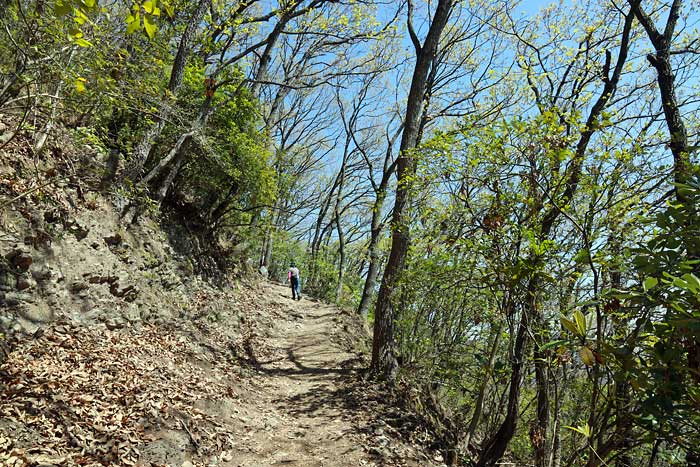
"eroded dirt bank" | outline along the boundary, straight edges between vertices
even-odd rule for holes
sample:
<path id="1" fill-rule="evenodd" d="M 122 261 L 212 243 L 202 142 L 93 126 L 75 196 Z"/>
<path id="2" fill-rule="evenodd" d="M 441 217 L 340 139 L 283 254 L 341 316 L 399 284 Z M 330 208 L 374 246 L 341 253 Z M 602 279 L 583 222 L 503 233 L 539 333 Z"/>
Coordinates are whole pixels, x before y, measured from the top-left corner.
<path id="1" fill-rule="evenodd" d="M 362 379 L 361 370 L 365 365 L 361 351 L 367 336 L 357 318 L 337 308 L 307 299 L 292 302 L 287 288 L 269 282 L 231 293 L 231 305 L 237 313 L 175 321 L 169 324 L 145 324 L 117 329 L 59 321 L 46 326 L 16 345 L 2 366 L 0 441 L 0 462 L 4 465 L 70 465 L 275 466 L 439 466 L 434 457 L 400 433 L 415 431 L 415 420 L 391 405 L 388 394 Z M 235 326 L 235 338 L 227 329 Z"/>

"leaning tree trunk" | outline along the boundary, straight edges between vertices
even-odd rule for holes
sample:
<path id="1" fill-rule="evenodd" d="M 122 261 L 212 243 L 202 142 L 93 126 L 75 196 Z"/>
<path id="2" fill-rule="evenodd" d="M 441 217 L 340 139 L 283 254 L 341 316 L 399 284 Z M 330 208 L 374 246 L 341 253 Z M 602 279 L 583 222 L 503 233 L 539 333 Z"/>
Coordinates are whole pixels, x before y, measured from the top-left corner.
<path id="1" fill-rule="evenodd" d="M 382 225 L 381 219 L 382 213 L 381 214 L 385 193 L 379 193 L 374 203 L 372 217 L 370 239 L 368 247 L 368 252 L 369 262 L 367 274 L 360 302 L 358 306 L 358 314 L 366 319 L 368 314 L 370 302 L 376 285 L 376 281 L 378 274 L 380 258 L 379 249 L 379 241 L 381 237 Z"/>
<path id="2" fill-rule="evenodd" d="M 52 98 L 51 110 L 49 118 L 36 140 L 34 147 L 35 153 L 41 153 L 47 141 L 49 136 L 55 125 L 57 110 L 58 110 L 60 95 L 64 84 L 64 80 L 60 79 L 56 86 L 54 95 Z M 74 50 L 71 50 L 66 65 L 70 64 L 74 54 Z"/>
<path id="3" fill-rule="evenodd" d="M 342 297 L 343 283 L 345 263 L 345 242 L 344 233 L 341 225 L 340 216 L 337 211 L 335 219 L 338 236 L 339 248 L 338 282 L 335 295 L 335 302 L 339 303 Z"/>
<path id="4" fill-rule="evenodd" d="M 395 313 L 392 304 L 392 297 L 400 275 L 403 270 L 409 246 L 409 228 L 406 220 L 410 190 L 410 180 L 415 174 L 416 165 L 412 152 L 417 146 L 428 72 L 437 50 L 441 34 L 447 23 L 452 8 L 453 0 L 438 0 L 438 4 L 424 43 L 420 45 L 415 41 L 417 57 L 407 101 L 405 121 L 397 164 L 398 184 L 392 218 L 392 246 L 380 288 L 375 314 L 371 369 L 375 374 L 392 379 L 398 366 L 394 348 Z M 413 36 L 412 24 L 408 23 Z"/>
<path id="5" fill-rule="evenodd" d="M 174 97 L 182 83 L 185 69 L 191 50 L 191 43 L 196 31 L 200 26 L 205 13 L 209 8 L 210 0 L 200 0 L 195 10 L 189 19 L 180 40 L 178 48 L 173 64 L 167 89 L 166 96 L 152 125 L 147 128 L 134 149 L 128 173 L 133 180 L 139 180 L 150 155 L 153 145 L 162 132 L 171 113 L 171 107 L 174 103 Z"/>
<path id="6" fill-rule="evenodd" d="M 155 194 L 156 201 L 160 204 L 165 198 L 170 187 L 179 173 L 188 153 L 188 149 L 194 138 L 199 134 L 202 138 L 210 113 L 211 115 L 213 96 L 207 96 L 202 104 L 198 115 L 195 121 L 188 131 L 180 136 L 168 155 L 159 162 L 144 178 L 140 183 L 144 185 L 153 181 L 165 174 Z"/>

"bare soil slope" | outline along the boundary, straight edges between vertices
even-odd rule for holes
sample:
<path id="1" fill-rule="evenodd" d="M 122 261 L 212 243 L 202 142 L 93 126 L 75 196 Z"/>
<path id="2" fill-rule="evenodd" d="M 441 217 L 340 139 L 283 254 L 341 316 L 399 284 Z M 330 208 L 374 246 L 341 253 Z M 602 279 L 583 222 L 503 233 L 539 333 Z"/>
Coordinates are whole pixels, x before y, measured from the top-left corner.
<path id="1" fill-rule="evenodd" d="M 390 394 L 362 379 L 361 370 L 365 365 L 360 350 L 368 337 L 361 324 L 352 314 L 312 300 L 291 301 L 288 288 L 265 282 L 254 288 L 244 288 L 235 293 L 236 319 L 237 338 L 232 339 L 227 327 L 231 324 L 225 315 L 214 322 L 207 319 L 113 329 L 63 321 L 52 323 L 16 345 L 0 369 L 0 465 L 37 465 L 268 466 L 438 466 L 441 459 L 406 441 L 405 433 L 415 433 L 415 420 L 392 405 Z"/>

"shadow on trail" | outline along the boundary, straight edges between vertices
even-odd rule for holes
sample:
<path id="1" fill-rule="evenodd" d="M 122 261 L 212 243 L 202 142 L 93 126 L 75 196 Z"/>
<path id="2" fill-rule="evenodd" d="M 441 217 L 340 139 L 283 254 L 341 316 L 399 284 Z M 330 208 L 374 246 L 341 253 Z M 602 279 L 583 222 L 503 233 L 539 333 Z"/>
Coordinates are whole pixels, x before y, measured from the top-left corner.
<path id="1" fill-rule="evenodd" d="M 244 345 L 244 349 L 246 354 L 245 358 L 238 356 L 241 363 L 253 368 L 259 373 L 274 377 L 278 376 L 313 375 L 351 375 L 360 370 L 356 366 L 362 359 L 359 357 L 350 358 L 338 363 L 338 366 L 330 368 L 309 366 L 302 363 L 295 354 L 295 348 L 286 348 L 287 357 L 274 359 L 266 361 L 260 361 L 256 356 L 251 345 Z M 285 361 L 291 362 L 295 367 L 281 368 L 269 367 L 268 365 Z"/>
<path id="2" fill-rule="evenodd" d="M 389 448 L 421 425 L 421 421 L 400 408 L 396 401 L 389 397 L 385 388 L 363 379 L 362 374 L 356 370 L 339 372 L 337 378 L 322 380 L 308 390 L 279 400 L 276 406 L 278 410 L 284 411 L 293 417 L 311 419 L 318 425 L 331 425 L 339 420 L 344 421 L 348 429 L 328 438 L 333 439 L 355 435 L 367 440 L 363 443 L 365 451 L 373 460 L 381 465 L 399 460 L 396 453 Z"/>

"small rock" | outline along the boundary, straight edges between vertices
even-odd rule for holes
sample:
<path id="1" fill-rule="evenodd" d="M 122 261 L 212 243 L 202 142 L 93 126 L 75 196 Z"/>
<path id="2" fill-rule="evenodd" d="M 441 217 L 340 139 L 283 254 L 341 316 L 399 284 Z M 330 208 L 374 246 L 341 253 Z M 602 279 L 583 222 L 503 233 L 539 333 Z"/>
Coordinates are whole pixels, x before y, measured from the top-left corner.
<path id="1" fill-rule="evenodd" d="M 117 297 L 123 298 L 129 302 L 133 302 L 136 298 L 138 296 L 139 290 L 135 285 L 129 285 L 121 289 L 118 282 L 113 282 L 110 286 L 110 293 Z"/>
<path id="2" fill-rule="evenodd" d="M 119 318 L 114 318 L 107 320 L 105 323 L 107 329 L 112 330 L 117 330 L 125 327 L 126 326 L 126 322 L 125 322 Z"/>
<path id="3" fill-rule="evenodd" d="M 23 318 L 33 323 L 45 323 L 51 321 L 54 317 L 53 313 L 49 307 L 36 305 L 28 303 L 26 305 L 21 307 L 18 311 L 18 314 Z"/>
<path id="4" fill-rule="evenodd" d="M 76 221 L 69 221 L 66 223 L 66 227 L 69 232 L 73 233 L 78 241 L 80 241 L 87 237 L 89 230 L 88 228 L 83 226 Z"/>
<path id="5" fill-rule="evenodd" d="M 88 298 L 87 298 L 85 299 L 84 299 L 80 306 L 80 310 L 82 313 L 86 313 L 92 310 L 96 307 L 96 303 L 92 300 Z"/>
<path id="6" fill-rule="evenodd" d="M 89 284 L 83 281 L 75 281 L 71 283 L 70 288 L 71 292 L 76 293 L 81 292 L 79 291 L 85 290 L 89 288 Z"/>
<path id="7" fill-rule="evenodd" d="M 48 267 L 44 266 L 39 268 L 31 270 L 32 277 L 38 282 L 43 282 L 48 280 L 51 278 L 52 274 L 51 270 Z"/>
<path id="8" fill-rule="evenodd" d="M 193 465 L 190 461 L 187 461 L 183 462 L 181 467 L 193 467 Z"/>
<path id="9" fill-rule="evenodd" d="M 31 280 L 27 277 L 23 275 L 17 277 L 16 286 L 17 290 L 20 291 L 26 290 L 30 288 L 34 285 L 34 281 Z"/>
<path id="10" fill-rule="evenodd" d="M 9 307 L 16 306 L 23 302 L 32 303 L 33 301 L 32 297 L 30 294 L 19 292 L 7 292 L 3 300 L 5 305 Z"/>
<path id="11" fill-rule="evenodd" d="M 55 209 L 51 210 L 45 211 L 43 216 L 45 221 L 46 222 L 52 224 L 57 222 L 61 220 L 62 216 L 61 210 Z"/>
<path id="12" fill-rule="evenodd" d="M 31 265 L 33 261 L 32 256 L 26 251 L 22 249 L 18 248 L 6 255 L 6 258 L 18 271 L 23 272 L 27 271 Z"/>
<path id="13" fill-rule="evenodd" d="M 115 246 L 119 245 L 122 241 L 122 236 L 118 233 L 111 236 L 108 236 L 103 238 L 105 242 L 108 246 Z"/>
<path id="14" fill-rule="evenodd" d="M 92 284 L 101 284 L 106 283 L 113 284 L 118 283 L 118 277 L 114 275 L 109 275 L 93 274 L 87 273 L 82 276 L 86 277 L 88 282 Z"/>

